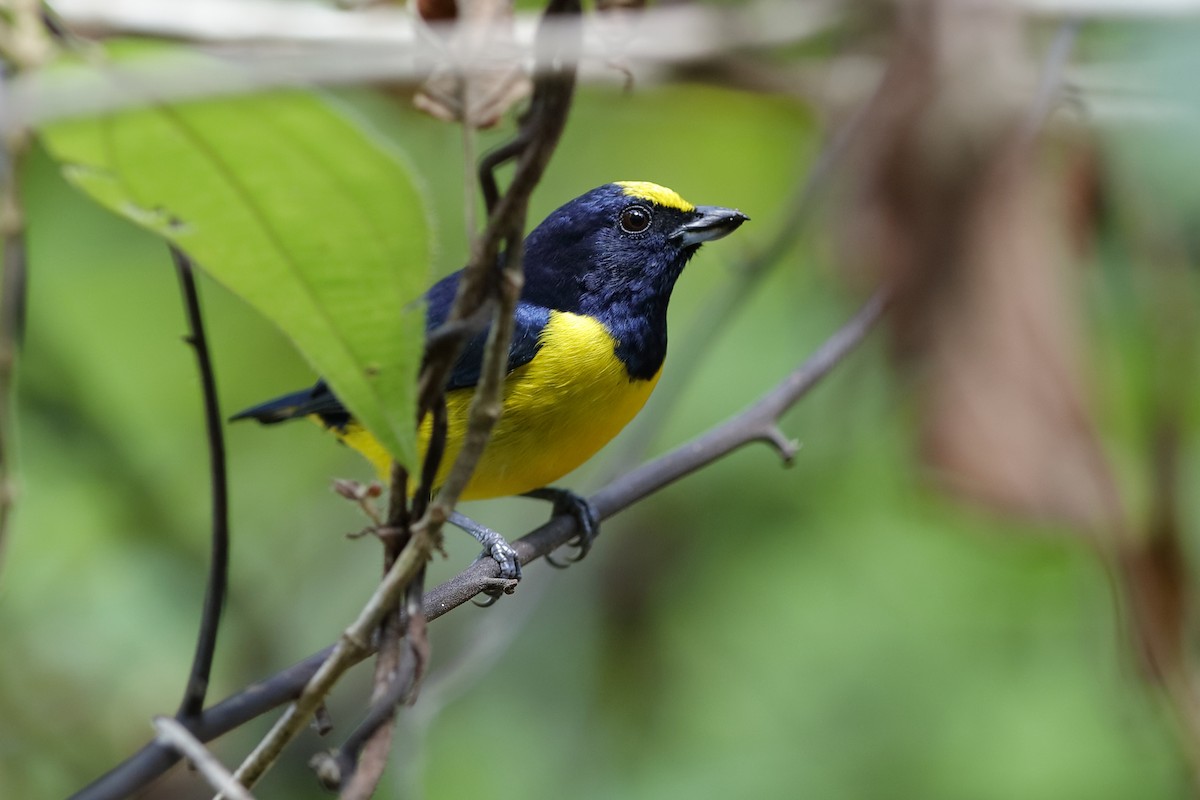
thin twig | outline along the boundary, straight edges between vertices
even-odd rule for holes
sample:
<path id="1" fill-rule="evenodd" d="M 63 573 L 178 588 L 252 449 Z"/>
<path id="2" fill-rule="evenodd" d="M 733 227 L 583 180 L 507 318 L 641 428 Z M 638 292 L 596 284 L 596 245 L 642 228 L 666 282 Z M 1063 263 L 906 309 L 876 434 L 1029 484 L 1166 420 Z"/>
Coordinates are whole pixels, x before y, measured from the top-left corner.
<path id="1" fill-rule="evenodd" d="M 354 740 L 350 747 L 343 746 L 337 772 L 329 775 L 327 764 L 324 769 L 317 765 L 318 775 L 332 788 L 342 787 L 340 797 L 344 800 L 365 800 L 373 795 L 386 765 L 394 728 L 395 708 L 393 703 L 370 729 Z M 381 626 L 380 645 L 376 663 L 372 700 L 376 701 L 387 694 L 389 686 L 399 680 L 405 655 L 416 651 L 405 635 L 406 621 L 399 607 L 388 612 Z M 384 569 L 386 573 L 411 535 L 406 472 L 399 464 L 393 464 L 387 523 L 393 534 L 385 539 Z M 405 592 L 406 599 L 423 586 L 424 568 L 416 574 Z"/>
<path id="2" fill-rule="evenodd" d="M 176 718 L 182 721 L 194 720 L 202 712 L 209 683 L 222 611 L 227 591 L 229 550 L 228 500 L 225 447 L 214 373 L 208 348 L 192 262 L 181 250 L 171 245 L 170 252 L 178 273 L 189 330 L 185 340 L 194 350 L 200 375 L 209 456 L 211 503 L 211 561 L 197 642 L 190 674 Z"/>
<path id="3" fill-rule="evenodd" d="M 386 615 L 396 606 L 410 582 L 425 565 L 434 549 L 434 544 L 423 528 L 415 525 L 412 537 L 357 618 L 341 635 L 327 658 L 304 684 L 301 693 L 237 770 L 235 777 L 242 785 L 251 788 L 274 763 L 286 745 L 305 729 L 310 719 L 342 674 L 372 652 L 371 637 Z"/>
<path id="4" fill-rule="evenodd" d="M 775 424 L 775 420 L 810 391 L 861 342 L 879 320 L 890 298 L 890 291 L 880 290 L 812 355 L 758 402 L 696 439 L 612 481 L 589 499 L 604 518 L 610 517 L 685 476 L 720 459 L 744 445 L 756 441 Z M 192 730 L 203 741 L 211 740 L 297 697 L 307 685 L 330 670 L 347 668 L 348 651 L 343 640 L 207 709 Z M 167 770 L 177 759 L 174 754 L 153 742 L 78 793 L 72 800 L 115 800 L 140 789 Z M 499 575 L 496 563 L 483 558 L 426 594 L 422 604 L 430 622 L 475 597 Z M 513 543 L 524 565 L 571 541 L 578 533 L 573 518 L 559 516 Z M 350 654 L 359 662 L 370 654 L 369 644 Z"/>
<path id="5" fill-rule="evenodd" d="M 215 791 L 223 793 L 232 800 L 254 800 L 250 792 L 235 782 L 229 770 L 178 720 L 164 716 L 156 716 L 153 721 L 159 741 L 190 761 Z"/>
<path id="6" fill-rule="evenodd" d="M 436 509 L 442 518 L 450 512 L 469 481 L 502 409 L 502 391 L 514 321 L 513 315 L 523 282 L 523 234 L 529 198 L 545 169 L 563 131 L 574 94 L 576 66 L 564 56 L 578 47 L 580 0 L 550 0 L 545 20 L 575 20 L 575 40 L 559 37 L 547 42 L 539 35 L 537 44 L 539 64 L 548 65 L 537 77 L 530 106 L 515 140 L 502 148 L 503 158 L 485 158 L 480 171 L 490 220 L 479 254 L 479 269 L 488 269 L 494 264 L 503 241 L 504 254 L 497 306 L 487 340 L 481 375 L 471 404 L 466 434 L 455 463 L 439 491 Z M 495 201 L 494 168 L 509 157 L 516 158 L 516 170 L 507 191 Z M 468 291 L 460 284 L 460 300 Z M 571 23 L 559 21 L 559 31 Z"/>
<path id="7" fill-rule="evenodd" d="M 463 647 L 448 664 L 444 659 L 422 687 L 420 701 L 407 710 L 399 721 L 398 734 L 401 744 L 393 758 L 394 772 L 402 783 L 396 790 L 397 797 L 420 798 L 425 795 L 420 789 L 426 735 L 441 713 L 488 676 L 496 664 L 521 641 L 520 633 L 535 617 L 535 613 L 542 605 L 553 582 L 537 581 L 521 587 L 520 602 L 511 604 L 503 611 L 480 615 L 462 637 Z"/>
<path id="8" fill-rule="evenodd" d="M 497 200 L 494 171 L 498 160 L 486 158 L 480 170 L 490 220 L 460 281 L 450 319 L 458 320 L 483 303 L 489 287 L 496 297 L 481 373 L 470 407 L 465 437 L 452 467 L 424 521 L 434 538 L 472 475 L 502 409 L 502 396 L 515 311 L 522 284 L 522 248 L 529 196 L 539 180 L 565 126 L 574 87 L 574 67 L 570 66 L 542 71 L 536 81 L 530 107 L 514 140 L 501 150 L 518 160 L 516 172 L 505 194 Z M 371 796 L 386 763 L 386 746 L 390 744 L 397 703 L 413 697 L 428 657 L 421 589 L 421 574 L 407 592 L 411 608 L 406 621 L 406 670 L 399 670 L 399 652 L 390 653 L 388 674 L 376 676 L 376 697 L 363 722 L 333 758 L 342 781 L 350 778 L 342 793 L 343 800 L 359 800 Z M 579 16 L 579 0 L 550 0 L 544 19 L 548 22 L 564 15 Z M 562 51 L 542 49 L 540 61 L 551 64 L 562 60 Z M 498 286 L 488 277 L 498 259 L 503 266 Z M 360 763 L 360 756 L 368 747 L 372 754 L 367 770 Z M 425 460 L 435 473 L 440 456 Z"/>
<path id="9" fill-rule="evenodd" d="M 389 658 L 389 670 L 384 675 L 377 668 L 376 689 L 370 707 L 363 719 L 336 751 L 317 754 L 310 763 L 331 787 L 341 787 L 340 800 L 365 800 L 373 795 L 385 768 L 393 737 L 397 706 L 413 698 L 418 680 L 419 662 L 422 656 L 408 638 L 397 637 L 394 657 Z M 415 580 L 410 588 L 419 585 Z"/>
<path id="10" fill-rule="evenodd" d="M 891 290 L 881 289 L 846 323 L 780 383 L 751 406 L 717 427 L 661 457 L 630 471 L 615 479 L 589 498 L 602 520 L 606 519 L 672 483 L 748 444 L 760 441 L 773 441 L 776 423 L 784 413 L 802 398 L 858 345 L 881 317 L 890 299 Z M 480 560 L 430 592 L 425 598 L 426 614 L 432 620 L 475 597 L 499 572 L 495 562 Z M 568 516 L 559 516 L 513 543 L 523 565 L 550 552 L 567 542 L 578 533 L 574 520 Z"/>

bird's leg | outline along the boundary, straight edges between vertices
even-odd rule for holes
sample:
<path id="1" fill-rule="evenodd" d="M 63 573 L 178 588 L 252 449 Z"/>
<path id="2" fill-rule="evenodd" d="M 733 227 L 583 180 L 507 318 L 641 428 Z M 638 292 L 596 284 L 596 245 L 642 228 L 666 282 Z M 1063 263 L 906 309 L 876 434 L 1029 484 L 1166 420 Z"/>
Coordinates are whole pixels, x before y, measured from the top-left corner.
<path id="1" fill-rule="evenodd" d="M 567 515 L 573 518 L 580 531 L 577 537 L 573 540 L 578 549 L 577 554 L 569 558 L 569 562 L 577 562 L 586 556 L 599 532 L 600 518 L 596 509 L 588 499 L 569 490 L 556 487 L 545 487 L 526 492 L 523 496 L 544 500 L 553 503 L 553 516 Z M 547 554 L 546 559 L 552 566 L 564 568 L 569 564 L 555 560 Z"/>
<path id="2" fill-rule="evenodd" d="M 484 555 L 491 558 L 499 565 L 501 578 L 515 581 L 520 580 L 522 576 L 520 563 L 517 552 L 499 533 L 476 522 L 460 512 L 452 511 L 447 521 L 477 539 L 484 548 Z"/>

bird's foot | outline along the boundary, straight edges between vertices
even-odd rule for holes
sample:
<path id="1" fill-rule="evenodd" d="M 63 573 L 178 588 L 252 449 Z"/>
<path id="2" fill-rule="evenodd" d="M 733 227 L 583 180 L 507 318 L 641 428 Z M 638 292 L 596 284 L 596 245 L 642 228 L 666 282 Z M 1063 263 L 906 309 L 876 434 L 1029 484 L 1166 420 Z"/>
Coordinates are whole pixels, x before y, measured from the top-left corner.
<path id="1" fill-rule="evenodd" d="M 489 557 L 497 563 L 500 569 L 500 578 L 506 582 L 503 591 L 510 593 L 522 576 L 520 561 L 517 552 L 505 539 L 501 534 L 476 522 L 460 512 L 453 511 L 447 519 L 450 523 L 465 531 L 478 540 L 485 550 L 480 557 Z M 489 588 L 486 593 L 493 596 L 494 588 Z"/>
<path id="2" fill-rule="evenodd" d="M 555 487 L 545 487 L 525 493 L 524 496 L 549 501 L 553 506 L 552 516 L 567 515 L 574 520 L 579 530 L 578 535 L 570 542 L 577 548 L 577 552 L 568 558 L 566 562 L 556 560 L 550 555 L 546 555 L 546 561 L 556 568 L 566 568 L 569 564 L 582 560 L 589 552 L 595 539 L 599 535 L 600 520 L 598 511 L 588 499 L 569 490 Z"/>

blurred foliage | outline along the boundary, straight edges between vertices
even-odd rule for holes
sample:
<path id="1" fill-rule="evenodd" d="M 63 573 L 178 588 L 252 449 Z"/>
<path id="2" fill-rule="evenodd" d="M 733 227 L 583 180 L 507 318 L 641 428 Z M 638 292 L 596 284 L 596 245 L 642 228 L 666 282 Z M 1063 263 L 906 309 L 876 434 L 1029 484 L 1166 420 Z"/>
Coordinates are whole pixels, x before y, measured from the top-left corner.
<path id="1" fill-rule="evenodd" d="M 382 797 L 603 798 L 786 797 L 1038 800 L 1185 797 L 1190 783 L 1168 716 L 1138 679 L 1104 569 L 1079 542 L 1050 530 L 998 522 L 933 495 L 913 463 L 913 411 L 875 346 L 855 355 L 785 420 L 785 429 L 804 443 L 793 469 L 784 471 L 766 447 L 742 451 L 610 521 L 590 558 L 562 573 L 534 564 L 516 595 L 487 610 L 465 607 L 432 626 L 433 670 L 418 706 L 405 711 Z M 207 548 L 207 479 L 200 402 L 174 279 L 163 243 L 87 204 L 40 155 L 27 172 L 31 237 L 30 322 L 20 376 L 21 496 L 0 590 L 0 638 L 8 655 L 0 688 L 0 797 L 64 796 L 124 757 L 150 737 L 149 717 L 174 707 L 184 682 L 197 623 Z M 679 284 L 671 311 L 674 335 L 691 328 L 706 300 L 730 282 L 729 265 L 773 233 L 783 202 L 813 159 L 821 129 L 804 109 L 780 99 L 688 86 L 623 93 L 585 89 L 529 215 L 534 220 L 590 187 L 619 178 L 661 181 L 696 202 L 739 206 L 754 220 L 729 240 L 701 252 Z M 230 602 L 218 649 L 213 696 L 218 698 L 329 643 L 370 593 L 379 572 L 378 547 L 340 536 L 363 525 L 356 509 L 327 490 L 331 476 L 368 478 L 369 467 L 310 425 L 270 430 L 239 424 L 228 429 L 234 532 Z M 839 286 L 822 225 L 814 224 L 762 284 L 694 375 L 674 374 L 669 359 L 663 381 L 687 381 L 688 389 L 655 438 L 656 452 L 680 442 L 733 412 L 778 380 L 847 316 L 855 303 Z M 1086 275 L 1104 433 L 1115 457 L 1137 481 L 1141 442 L 1122 410 L 1155 387 L 1141 364 L 1130 252 L 1106 245 Z M 464 261 L 461 145 L 456 132 L 365 92 L 344 92 L 333 100 L 407 152 L 426 186 L 436 222 L 435 275 Z M 201 287 L 226 412 L 310 382 L 313 375 L 274 328 L 211 282 Z M 311 733 L 259 787 L 259 797 L 324 798 L 303 762 L 325 743 Z M 515 499 L 473 505 L 468 514 L 515 534 L 544 519 L 544 506 Z M 361 670 L 332 697 L 331 710 L 339 741 L 362 713 L 368 670 Z M 448 559 L 433 564 L 431 582 L 447 577 L 476 555 L 473 541 L 450 532 Z M 217 755 L 235 764 L 270 722 L 265 718 L 215 744 Z M 178 768 L 149 797 L 209 797 L 199 778 Z M 587 492 L 613 468 L 603 454 L 565 483 Z M 1197 418 L 1186 429 L 1188 474 L 1195 477 Z"/>

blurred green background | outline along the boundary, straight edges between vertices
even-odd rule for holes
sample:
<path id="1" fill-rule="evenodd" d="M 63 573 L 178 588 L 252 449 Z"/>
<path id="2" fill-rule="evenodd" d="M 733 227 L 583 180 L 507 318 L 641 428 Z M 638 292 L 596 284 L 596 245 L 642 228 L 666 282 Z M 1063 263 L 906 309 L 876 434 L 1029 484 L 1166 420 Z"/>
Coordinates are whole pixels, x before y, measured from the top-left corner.
<path id="1" fill-rule="evenodd" d="M 783 428 L 804 445 L 790 470 L 765 447 L 749 447 L 613 519 L 589 559 L 562 572 L 534 564 L 517 593 L 487 610 L 467 606 L 432 625 L 433 668 L 416 708 L 404 711 L 381 797 L 602 798 L 806 797 L 1034 800 L 1185 797 L 1191 784 L 1166 711 L 1140 679 L 1104 569 L 1085 547 L 1059 532 L 1000 522 L 934 494 L 913 462 L 913 410 L 893 382 L 876 338 L 788 416 Z M 152 715 L 174 710 L 192 656 L 208 551 L 207 459 L 196 376 L 173 272 L 163 243 L 96 208 L 64 183 L 45 155 L 37 156 L 28 177 L 31 261 L 29 323 L 20 376 L 20 501 L 0 583 L 0 798 L 65 796 L 148 740 Z M 773 236 L 785 202 L 820 147 L 821 125 L 807 110 L 786 100 L 690 86 L 638 90 L 583 89 L 559 150 L 535 195 L 530 222 L 593 186 L 620 178 L 668 184 L 694 202 L 739 206 L 753 220 L 734 236 L 704 249 L 683 276 L 671 307 L 672 350 L 681 351 L 711 298 L 729 287 L 734 263 Z M 230 593 L 210 697 L 216 700 L 329 644 L 363 604 L 379 576 L 379 547 L 342 536 L 364 524 L 355 508 L 329 491 L 331 477 L 371 478 L 369 466 L 309 425 L 266 429 L 243 423 L 227 428 L 234 536 Z M 637 437 L 659 453 L 715 424 L 766 390 L 848 316 L 858 302 L 841 288 L 827 235 L 817 219 L 757 289 L 692 375 L 666 368 L 662 383 L 687 382 L 679 402 L 656 431 L 634 428 L 564 483 L 586 493 L 599 487 Z M 430 196 L 439 248 L 431 279 L 460 266 L 465 257 L 458 132 L 365 92 L 344 92 L 333 98 L 405 150 Z M 314 376 L 279 333 L 207 279 L 202 287 L 224 414 L 311 381 Z M 1117 366 L 1097 372 L 1106 438 L 1118 456 L 1136 451 L 1136 399 L 1149 390 L 1138 364 L 1137 318 L 1123 298 L 1128 266 L 1103 248 L 1087 277 L 1095 350 Z M 304 763 L 312 752 L 341 742 L 363 709 L 370 669 L 359 669 L 335 691 L 329 706 L 336 728 L 326 742 L 309 733 L 257 789 L 259 797 L 324 798 Z M 466 506 L 467 513 L 515 537 L 545 518 L 544 504 L 512 499 Z M 473 540 L 451 530 L 447 558 L 432 565 L 431 583 L 452 575 L 477 554 Z M 215 743 L 216 754 L 235 765 L 271 723 L 266 717 Z M 178 768 L 146 797 L 207 797 L 211 794 L 194 774 Z"/>

